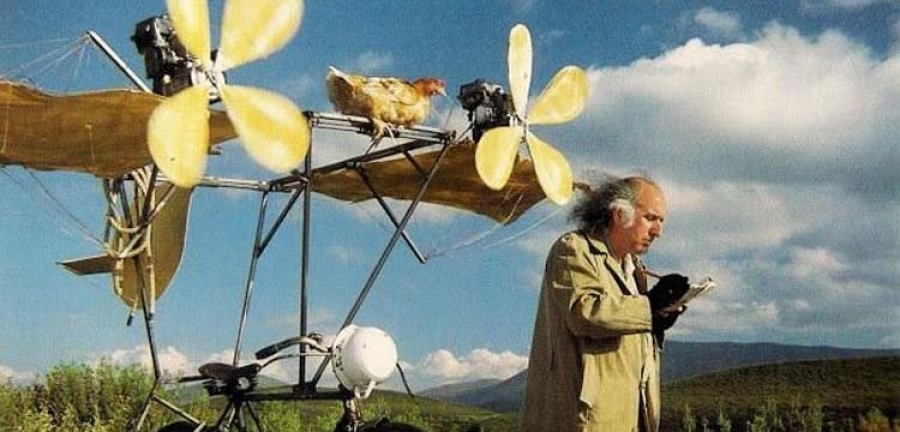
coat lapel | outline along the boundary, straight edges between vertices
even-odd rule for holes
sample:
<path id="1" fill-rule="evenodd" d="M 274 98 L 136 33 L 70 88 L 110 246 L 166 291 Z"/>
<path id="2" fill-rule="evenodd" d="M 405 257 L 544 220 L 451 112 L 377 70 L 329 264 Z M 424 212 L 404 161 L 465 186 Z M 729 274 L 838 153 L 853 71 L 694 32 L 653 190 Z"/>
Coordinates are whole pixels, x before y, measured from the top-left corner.
<path id="1" fill-rule="evenodd" d="M 622 294 L 627 296 L 631 294 L 626 286 L 621 267 L 611 256 L 605 243 L 590 236 L 583 231 L 579 231 L 582 236 L 587 240 L 590 251 L 598 261 L 602 261 L 604 265 L 613 276 Z"/>

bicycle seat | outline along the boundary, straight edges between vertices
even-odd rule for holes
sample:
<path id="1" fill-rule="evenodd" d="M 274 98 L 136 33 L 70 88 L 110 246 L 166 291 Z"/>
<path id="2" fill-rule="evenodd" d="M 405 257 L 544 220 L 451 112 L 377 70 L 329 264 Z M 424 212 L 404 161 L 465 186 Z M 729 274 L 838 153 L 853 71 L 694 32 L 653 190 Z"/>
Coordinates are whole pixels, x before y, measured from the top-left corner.
<path id="1" fill-rule="evenodd" d="M 240 367 L 229 364 L 213 362 L 204 364 L 199 367 L 199 372 L 204 378 L 208 378 L 226 382 L 236 382 L 242 378 L 251 379 L 255 378 L 261 368 L 259 364 L 253 363 Z"/>

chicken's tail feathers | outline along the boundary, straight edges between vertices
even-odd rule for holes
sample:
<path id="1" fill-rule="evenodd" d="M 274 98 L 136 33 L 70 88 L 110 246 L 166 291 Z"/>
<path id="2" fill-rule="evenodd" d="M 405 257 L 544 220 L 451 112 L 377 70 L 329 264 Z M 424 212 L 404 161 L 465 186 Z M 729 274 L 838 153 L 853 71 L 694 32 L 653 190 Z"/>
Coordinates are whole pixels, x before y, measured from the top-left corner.
<path id="1" fill-rule="evenodd" d="M 349 75 L 333 66 L 329 65 L 328 67 L 329 71 L 328 72 L 328 76 L 330 77 L 332 76 L 340 79 L 346 81 L 348 81 L 349 77 Z"/>

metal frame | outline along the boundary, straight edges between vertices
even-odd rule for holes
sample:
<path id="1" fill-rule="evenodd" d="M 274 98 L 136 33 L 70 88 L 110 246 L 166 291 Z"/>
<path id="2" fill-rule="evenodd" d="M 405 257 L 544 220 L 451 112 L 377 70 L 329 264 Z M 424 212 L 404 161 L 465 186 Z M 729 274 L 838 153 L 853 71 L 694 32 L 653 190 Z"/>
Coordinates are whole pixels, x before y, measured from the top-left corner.
<path id="1" fill-rule="evenodd" d="M 233 363 L 237 365 L 241 348 L 243 330 L 248 316 L 257 264 L 270 240 L 302 193 L 304 194 L 303 206 L 302 253 L 300 284 L 300 311 L 301 321 L 300 336 L 307 336 L 308 292 L 309 259 L 310 255 L 309 241 L 311 226 L 310 196 L 314 179 L 327 173 L 343 169 L 356 170 L 395 226 L 394 231 L 339 329 L 343 329 L 352 323 L 400 238 L 404 238 L 412 251 L 424 263 L 424 259 L 405 230 L 447 151 L 455 142 L 455 134 L 437 129 L 427 128 L 394 129 L 394 139 L 413 139 L 411 141 L 313 169 L 308 157 L 304 173 L 295 172 L 288 176 L 273 180 L 261 198 L 256 237 L 251 257 L 250 272 L 245 289 L 245 301 L 241 315 Z M 402 218 L 398 221 L 386 204 L 382 196 L 365 175 L 365 164 L 391 158 L 403 154 L 422 174 L 422 182 L 416 197 L 409 204 Z M 306 381 L 306 356 L 300 355 L 299 380 L 290 393 L 270 393 L 248 396 L 250 400 L 290 400 L 334 398 L 334 394 L 323 395 L 318 393 L 317 386 L 330 360 L 330 356 L 323 361 L 311 380 Z M 368 123 L 368 119 L 327 113 L 306 112 L 311 127 L 361 133 L 365 133 L 365 129 L 359 127 L 362 121 Z M 266 211 L 266 198 L 270 192 L 293 192 L 291 197 L 263 240 L 262 233 Z M 441 149 L 441 153 L 430 168 L 424 169 L 417 164 L 411 155 L 410 151 L 438 145 Z M 311 153 L 316 146 L 311 145 Z"/>
<path id="2" fill-rule="evenodd" d="M 316 168 L 312 168 L 311 155 L 314 150 L 312 142 L 302 171 L 296 170 L 289 175 L 269 181 L 204 177 L 198 187 L 245 189 L 260 192 L 260 199 L 256 229 L 235 343 L 233 366 L 238 365 L 243 344 L 243 337 L 250 309 L 259 260 L 288 215 L 302 195 L 303 201 L 300 278 L 300 337 L 308 336 L 308 284 L 310 248 L 312 184 L 318 176 L 344 169 L 351 169 L 357 172 L 394 226 L 394 231 L 375 264 L 338 331 L 352 324 L 399 239 L 403 239 L 420 263 L 426 263 L 425 258 L 405 230 L 449 148 L 457 143 L 455 132 L 429 127 L 391 128 L 386 131 L 393 145 L 377 150 L 382 138 L 374 139 L 363 154 Z M 327 354 L 311 379 L 307 381 L 306 346 L 300 345 L 298 382 L 285 392 L 245 393 L 229 402 L 217 422 L 217 426 L 238 421 L 240 426 L 244 423 L 243 408 L 247 409 L 255 423 L 259 426 L 258 416 L 252 405 L 255 401 L 318 400 L 343 400 L 345 405 L 352 394 L 346 391 L 318 391 L 318 384 L 332 357 Z M 140 254 L 135 254 L 132 258 L 137 269 L 148 268 L 149 274 L 137 271 L 141 295 L 140 304 L 154 372 L 154 382 L 137 418 L 132 425 L 134 431 L 140 430 L 148 414 L 152 403 L 156 402 L 202 429 L 205 424 L 174 404 L 156 394 L 163 384 L 153 325 L 154 319 L 153 271 L 151 263 L 143 263 Z M 402 155 L 421 176 L 421 185 L 399 221 L 366 173 L 366 164 L 392 158 Z M 130 215 L 127 197 L 121 187 L 121 179 L 112 180 L 125 218 L 142 230 L 142 235 L 148 235 L 152 220 L 168 197 L 162 199 L 152 206 L 158 173 L 154 165 L 151 170 L 149 187 L 145 191 L 145 200 L 138 215 Z M 312 129 L 324 129 L 368 135 L 372 130 L 371 120 L 362 117 L 307 111 L 305 115 Z M 87 32 L 89 39 L 137 86 L 147 92 L 151 91 L 97 33 Z M 274 192 L 291 194 L 270 227 L 265 230 L 270 195 Z M 422 167 L 412 156 L 413 151 L 437 146 L 442 149 L 431 167 Z M 135 188 L 134 199 L 139 196 Z"/>
<path id="3" fill-rule="evenodd" d="M 315 147 L 312 143 L 302 172 L 296 170 L 287 176 L 269 181 L 258 181 L 204 177 L 199 187 L 234 188 L 257 191 L 260 195 L 256 228 L 235 343 L 233 365 L 238 366 L 243 345 L 243 337 L 250 310 L 259 261 L 290 212 L 303 196 L 303 221 L 301 241 L 300 302 L 300 337 L 308 336 L 308 286 L 310 247 L 312 186 L 316 178 L 328 173 L 348 168 L 357 172 L 394 225 L 394 230 L 338 331 L 352 324 L 398 241 L 402 238 L 421 263 L 427 262 L 405 229 L 434 177 L 445 154 L 457 141 L 454 133 L 432 128 L 406 128 L 392 131 L 394 140 L 408 140 L 390 147 L 366 153 L 317 168 L 311 167 L 311 154 Z M 318 391 L 318 384 L 332 358 L 327 354 L 311 379 L 307 381 L 306 345 L 300 345 L 298 382 L 286 391 L 248 392 L 229 402 L 216 424 L 230 424 L 234 421 L 245 422 L 241 409 L 247 409 L 255 423 L 256 416 L 252 403 L 264 401 L 313 400 L 345 400 L 353 395 L 345 391 Z M 421 183 L 416 196 L 409 204 L 399 220 L 386 204 L 383 197 L 365 173 L 366 164 L 397 157 L 401 155 L 421 174 Z M 157 378 L 134 429 L 139 430 L 147 414 L 151 400 L 157 402 L 199 427 L 204 425 L 179 408 L 156 395 L 160 383 L 151 316 L 144 310 L 146 330 L 155 372 Z M 367 119 L 327 113 L 305 112 L 311 127 L 366 134 L 366 129 L 358 126 Z M 266 223 L 271 193 L 289 193 L 290 197 L 267 230 Z M 431 167 L 421 167 L 411 154 L 414 150 L 439 147 L 441 151 Z M 147 295 L 145 283 L 143 294 Z"/>

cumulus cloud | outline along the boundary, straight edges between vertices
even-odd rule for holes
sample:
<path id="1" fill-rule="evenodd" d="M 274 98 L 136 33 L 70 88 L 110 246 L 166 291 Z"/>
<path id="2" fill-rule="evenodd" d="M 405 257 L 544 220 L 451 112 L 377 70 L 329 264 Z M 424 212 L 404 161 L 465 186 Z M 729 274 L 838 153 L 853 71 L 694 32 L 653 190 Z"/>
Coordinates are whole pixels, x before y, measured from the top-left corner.
<path id="1" fill-rule="evenodd" d="M 307 325 L 311 328 L 335 328 L 340 324 L 342 317 L 333 309 L 326 307 L 314 307 L 309 311 L 309 315 L 307 319 Z M 283 315 L 271 318 L 267 321 L 271 326 L 289 332 L 296 332 L 300 327 L 300 317 L 298 313 L 290 313 L 292 314 Z"/>
<path id="2" fill-rule="evenodd" d="M 742 33 L 742 26 L 740 18 L 737 14 L 725 11 L 720 11 L 711 7 L 703 7 L 697 11 L 693 18 L 695 23 L 699 25 L 714 36 L 732 39 L 739 39 Z"/>
<path id="3" fill-rule="evenodd" d="M 550 45 L 562 38 L 566 35 L 566 31 L 558 29 L 554 29 L 540 34 L 537 37 L 538 42 L 545 45 Z"/>
<path id="4" fill-rule="evenodd" d="M 900 133 L 900 56 L 877 57 L 865 46 L 834 30 L 807 36 L 788 26 L 772 23 L 745 42 L 720 45 L 693 39 L 654 58 L 644 58 L 622 67 L 590 67 L 592 93 L 586 110 L 561 142 L 592 143 L 563 148 L 578 173 L 597 168 L 619 174 L 646 167 L 663 186 L 669 198 L 669 216 L 663 238 L 647 258 L 650 265 L 662 271 L 681 271 L 695 278 L 711 274 L 720 285 L 714 293 L 698 301 L 673 332 L 689 337 L 717 340 L 774 340 L 861 346 L 883 346 L 896 342 L 897 285 L 900 280 L 900 231 L 884 217 L 900 213 L 899 175 L 894 168 L 900 161 L 895 142 Z"/>
<path id="5" fill-rule="evenodd" d="M 417 370 L 435 379 L 440 383 L 462 382 L 483 379 L 507 379 L 520 372 L 526 368 L 528 360 L 527 356 L 518 355 L 510 351 L 505 351 L 497 353 L 485 348 L 478 348 L 473 350 L 467 355 L 458 357 L 449 350 L 441 349 L 429 354 L 416 366 Z"/>
<path id="6" fill-rule="evenodd" d="M 149 346 L 145 345 L 137 345 L 131 348 L 116 349 L 110 352 L 94 354 L 89 362 L 94 364 L 104 361 L 112 365 L 126 366 L 129 365 L 137 365 L 148 371 L 152 371 L 152 363 Z M 167 346 L 157 351 L 157 357 L 163 372 L 173 376 L 195 374 L 200 363 L 193 361 L 189 357 L 173 346 Z"/>
<path id="7" fill-rule="evenodd" d="M 532 11 L 537 2 L 536 0 L 508 0 L 509 4 L 516 13 L 521 14 L 526 14 Z"/>
<path id="8" fill-rule="evenodd" d="M 172 346 L 167 346 L 157 351 L 158 358 L 163 374 L 175 377 L 197 375 L 199 366 L 213 362 L 231 364 L 234 356 L 234 349 L 229 349 L 217 352 L 191 356 Z M 112 365 L 121 366 L 137 365 L 148 372 L 152 372 L 152 364 L 149 347 L 145 345 L 138 345 L 131 348 L 116 349 L 105 353 L 96 353 L 90 356 L 87 363 L 96 365 L 102 361 Z M 292 361 L 281 361 L 270 364 L 260 373 L 286 383 L 291 382 L 296 382 L 298 376 L 297 363 Z M 256 361 L 248 355 L 242 355 L 241 364 L 246 364 Z M 315 359 L 309 363 L 314 370 L 319 365 L 320 359 Z M 0 376 L 4 375 L 5 370 L 0 364 Z M 326 384 L 333 381 L 324 380 Z M 20 372 L 18 376 L 24 376 Z"/>
<path id="9" fill-rule="evenodd" d="M 801 10 L 809 12 L 831 11 L 842 10 L 859 10 L 873 5 L 885 3 L 889 3 L 893 0 L 801 0 Z"/>
<path id="10" fill-rule="evenodd" d="M 0 364 L 0 382 L 4 383 L 8 382 L 14 385 L 26 385 L 37 380 L 38 374 L 34 372 L 25 371 L 21 371 L 5 365 Z"/>
<path id="11" fill-rule="evenodd" d="M 888 167 L 899 160 L 890 143 L 900 134 L 900 114 L 894 105 L 900 94 L 900 59 L 891 58 L 880 61 L 872 58 L 868 50 L 836 32 L 826 32 L 813 39 L 801 36 L 796 30 L 773 23 L 754 42 L 709 46 L 697 38 L 655 59 L 642 59 L 622 68 L 591 68 L 590 73 L 593 90 L 586 117 L 590 137 L 600 137 L 602 150 L 611 160 L 630 160 L 644 166 L 653 166 L 655 172 L 698 181 L 709 178 L 779 182 L 827 182 L 879 196 L 890 195 L 900 175 Z"/>
<path id="12" fill-rule="evenodd" d="M 296 101 L 305 101 L 309 96 L 324 78 L 325 77 L 314 77 L 308 74 L 304 74 L 280 82 L 276 85 L 280 93 Z"/>
<path id="13" fill-rule="evenodd" d="M 367 74 L 386 70 L 394 65 L 394 59 L 393 54 L 373 51 L 367 51 L 358 56 L 353 65 L 352 73 Z"/>

